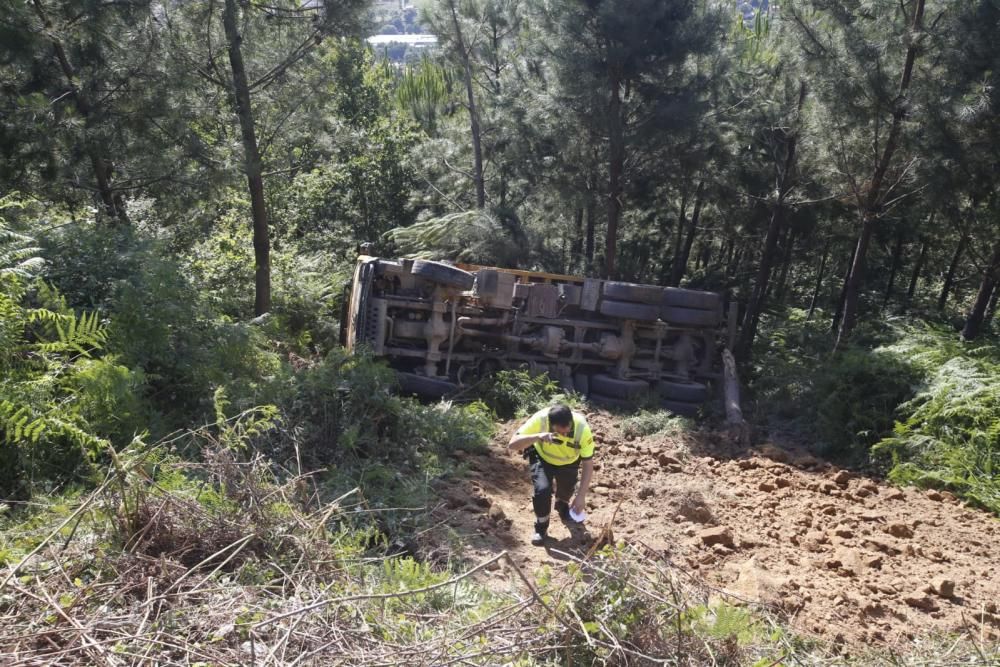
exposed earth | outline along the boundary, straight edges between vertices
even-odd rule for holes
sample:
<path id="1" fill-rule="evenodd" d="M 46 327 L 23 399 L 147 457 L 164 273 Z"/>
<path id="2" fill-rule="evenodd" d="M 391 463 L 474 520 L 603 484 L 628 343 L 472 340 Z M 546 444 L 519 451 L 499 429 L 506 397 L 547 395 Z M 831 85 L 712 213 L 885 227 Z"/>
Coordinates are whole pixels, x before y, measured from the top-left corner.
<path id="1" fill-rule="evenodd" d="M 588 521 L 571 529 L 553 516 L 547 548 L 533 547 L 528 540 L 532 531 L 531 488 L 523 459 L 504 450 L 517 422 L 506 423 L 484 454 L 457 453 L 470 469 L 461 483 L 440 487 L 446 503 L 435 512 L 440 520 L 465 537 L 465 558 L 483 561 L 506 548 L 529 573 L 545 563 L 557 573 L 568 561 L 560 551 L 583 556 L 612 520 L 613 539 L 637 544 L 730 597 L 729 602 L 758 602 L 784 617 L 795 632 L 844 645 L 899 646 L 918 636 L 965 632 L 986 643 L 1000 641 L 1000 520 L 985 512 L 965 506 L 949 493 L 897 487 L 829 464 L 798 447 L 769 443 L 746 449 L 732 446 L 723 434 L 707 431 L 633 437 L 620 417 L 599 410 L 587 414 L 597 441 L 594 481 L 588 499 Z M 498 569 L 486 575 L 502 582 L 513 576 Z"/>

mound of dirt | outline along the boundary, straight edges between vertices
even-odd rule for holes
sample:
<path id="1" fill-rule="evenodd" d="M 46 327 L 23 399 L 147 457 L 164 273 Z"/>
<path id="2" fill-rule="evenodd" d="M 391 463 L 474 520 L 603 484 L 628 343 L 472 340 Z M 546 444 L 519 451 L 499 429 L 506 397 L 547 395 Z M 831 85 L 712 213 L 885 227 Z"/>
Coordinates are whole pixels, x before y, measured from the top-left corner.
<path id="1" fill-rule="evenodd" d="M 459 454 L 470 469 L 463 481 L 439 489 L 445 499 L 438 518 L 466 538 L 465 557 L 480 561 L 505 548 L 530 569 L 548 563 L 555 572 L 565 559 L 557 551 L 584 554 L 614 515 L 614 536 L 644 546 L 738 601 L 761 603 L 785 614 L 794 631 L 845 644 L 895 645 L 921 635 L 970 631 L 985 641 L 1000 641 L 1000 520 L 961 504 L 950 493 L 898 488 L 831 465 L 800 449 L 769 443 L 746 451 L 734 450 L 714 433 L 626 438 L 612 414 L 588 413 L 597 443 L 594 478 L 588 500 L 589 519 L 583 528 L 553 522 L 547 548 L 532 547 L 529 541 L 533 522 L 530 486 L 523 457 L 505 452 L 506 442 L 516 423 L 507 424 L 485 454 Z"/>

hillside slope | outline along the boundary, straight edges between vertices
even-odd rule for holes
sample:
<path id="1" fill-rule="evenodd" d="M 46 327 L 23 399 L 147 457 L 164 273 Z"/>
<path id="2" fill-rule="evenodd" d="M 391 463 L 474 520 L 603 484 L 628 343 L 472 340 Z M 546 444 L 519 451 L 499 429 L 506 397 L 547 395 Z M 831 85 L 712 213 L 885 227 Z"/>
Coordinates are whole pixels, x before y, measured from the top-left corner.
<path id="1" fill-rule="evenodd" d="M 512 421 L 499 431 L 487 454 L 459 454 L 470 468 L 466 480 L 438 488 L 447 502 L 437 510 L 438 519 L 467 539 L 466 557 L 480 560 L 507 548 L 530 571 L 547 564 L 555 573 L 573 557 L 583 557 L 613 517 L 613 539 L 630 543 L 701 580 L 714 594 L 735 601 L 759 602 L 782 614 L 797 633 L 851 646 L 870 645 L 899 646 L 916 637 L 965 632 L 985 643 L 1000 641 L 1000 522 L 990 514 L 960 505 L 950 494 L 898 488 L 831 465 L 796 447 L 767 444 L 748 450 L 733 449 L 720 434 L 682 431 L 635 438 L 621 419 L 601 411 L 588 414 L 598 443 L 594 484 L 588 500 L 589 520 L 583 527 L 568 527 L 554 519 L 547 548 L 532 547 L 528 540 L 532 528 L 531 491 L 523 458 L 505 452 L 506 440 L 517 424 Z M 491 573 L 499 585 L 507 580 L 505 571 Z"/>

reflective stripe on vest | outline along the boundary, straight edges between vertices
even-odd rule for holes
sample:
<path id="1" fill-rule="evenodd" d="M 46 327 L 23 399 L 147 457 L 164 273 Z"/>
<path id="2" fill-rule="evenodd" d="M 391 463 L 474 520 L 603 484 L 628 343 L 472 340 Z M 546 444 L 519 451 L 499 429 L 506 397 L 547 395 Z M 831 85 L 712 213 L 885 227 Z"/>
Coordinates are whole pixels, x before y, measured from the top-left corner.
<path id="1" fill-rule="evenodd" d="M 581 442 L 584 429 L 578 423 L 574 414 L 573 421 L 574 438 L 572 443 L 559 442 L 550 444 L 567 447 L 579 451 L 581 448 Z M 571 463 L 575 461 L 579 458 L 579 453 L 569 456 L 562 456 L 546 449 L 546 443 L 540 442 L 541 449 L 544 454 L 543 458 L 549 459 L 552 462 Z M 546 415 L 545 430 L 547 432 L 552 433 L 550 420 Z M 562 438 L 561 434 L 555 434 L 555 437 Z"/>

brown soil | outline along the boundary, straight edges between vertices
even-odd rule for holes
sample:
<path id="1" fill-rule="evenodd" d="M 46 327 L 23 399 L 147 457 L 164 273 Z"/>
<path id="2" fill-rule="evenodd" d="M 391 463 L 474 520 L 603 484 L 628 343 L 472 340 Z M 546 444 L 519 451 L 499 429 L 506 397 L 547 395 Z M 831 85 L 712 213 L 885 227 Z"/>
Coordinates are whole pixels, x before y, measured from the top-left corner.
<path id="1" fill-rule="evenodd" d="M 440 487 L 445 503 L 438 518 L 463 536 L 464 558 L 482 561 L 506 548 L 530 572 L 547 563 L 556 573 L 568 559 L 558 551 L 583 555 L 602 532 L 621 503 L 612 527 L 615 539 L 643 545 L 709 585 L 732 595 L 731 601 L 757 601 L 784 615 L 795 632 L 847 644 L 896 645 L 921 635 L 966 632 L 987 643 L 1000 639 L 1000 522 L 990 514 L 963 506 L 950 494 L 892 487 L 882 481 L 837 468 L 793 446 L 768 443 L 746 450 L 732 448 L 721 433 L 703 432 L 627 438 L 619 418 L 601 411 L 587 414 L 598 444 L 586 525 L 570 529 L 553 516 L 547 548 L 533 547 L 528 540 L 532 531 L 531 488 L 523 458 L 504 451 L 507 440 L 517 423 L 507 423 L 484 454 L 458 454 L 470 469 L 462 482 Z M 508 576 L 499 570 L 491 575 L 501 584 Z"/>

